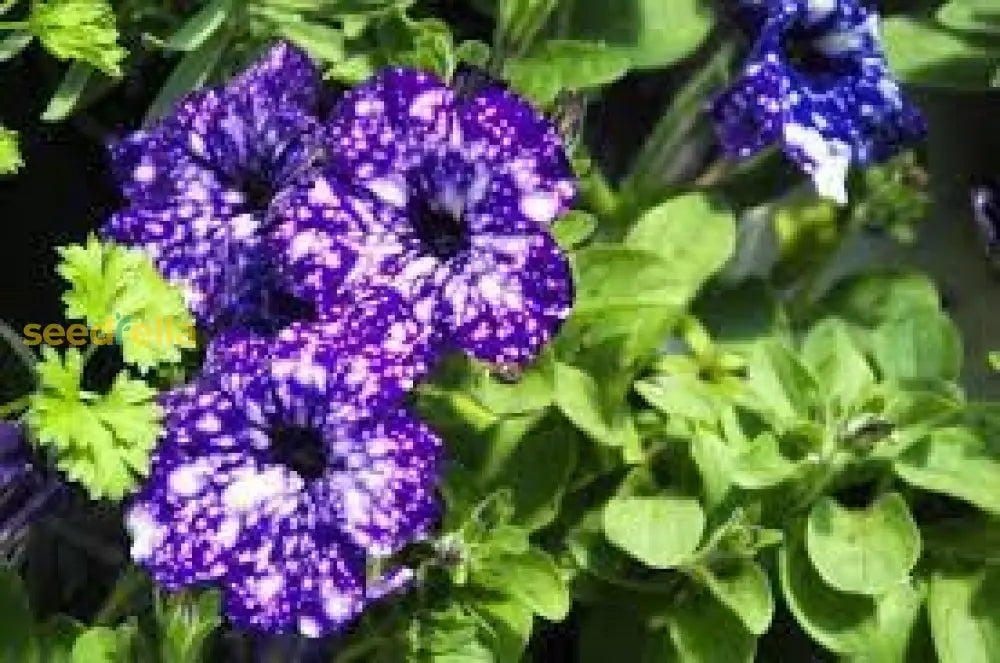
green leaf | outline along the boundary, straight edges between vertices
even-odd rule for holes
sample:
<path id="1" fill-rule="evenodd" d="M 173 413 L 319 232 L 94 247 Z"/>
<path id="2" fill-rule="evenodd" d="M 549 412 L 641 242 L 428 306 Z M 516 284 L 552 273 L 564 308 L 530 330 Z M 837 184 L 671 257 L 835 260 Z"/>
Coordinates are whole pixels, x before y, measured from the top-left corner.
<path id="1" fill-rule="evenodd" d="M 885 378 L 896 381 L 941 379 L 946 380 L 956 380 L 960 372 L 962 360 L 961 337 L 951 320 L 943 314 L 924 309 L 910 312 L 907 316 L 885 322 L 874 331 L 872 340 L 875 357 Z"/>
<path id="2" fill-rule="evenodd" d="M 93 499 L 120 499 L 134 488 L 138 477 L 147 472 L 151 451 L 159 431 L 160 408 L 153 400 L 156 392 L 143 382 L 132 379 L 124 372 L 117 376 L 108 394 L 102 396 L 81 391 L 83 363 L 79 350 L 70 348 L 62 360 L 53 348 L 46 347 L 38 366 L 39 390 L 31 395 L 27 419 L 41 445 L 50 447 L 55 454 L 57 467 L 71 480 L 81 483 Z"/>
<path id="3" fill-rule="evenodd" d="M 470 389 L 471 396 L 492 412 L 501 415 L 520 414 L 540 411 L 552 405 L 555 397 L 554 390 L 555 371 L 553 362 L 549 353 L 545 353 L 536 360 L 522 373 L 517 377 L 517 381 L 513 383 L 502 381 L 486 370 L 480 371 Z"/>
<path id="4" fill-rule="evenodd" d="M 1000 58 L 1000 52 L 981 48 L 962 38 L 928 21 L 899 16 L 886 18 L 882 23 L 883 41 L 892 69 L 908 82 L 937 87 L 968 89 L 987 89 Z"/>
<path id="5" fill-rule="evenodd" d="M 626 246 L 657 253 L 662 256 L 671 267 L 670 283 L 690 288 L 689 297 L 693 295 L 709 277 L 718 272 L 732 255 L 735 248 L 736 226 L 735 217 L 731 211 L 714 206 L 705 194 L 691 193 L 672 198 L 647 212 L 635 223 L 625 240 Z"/>
<path id="6" fill-rule="evenodd" d="M 343 33 L 338 29 L 325 25 L 303 21 L 285 21 L 278 25 L 277 30 L 279 34 L 306 51 L 312 56 L 327 64 L 335 64 L 343 61 L 346 57 L 345 39 Z"/>
<path id="7" fill-rule="evenodd" d="M 52 55 L 61 60 L 74 60 L 87 63 L 111 77 L 122 76 L 121 63 L 128 54 L 118 43 L 118 35 L 113 8 L 106 0 L 39 0 L 32 3 L 28 21 L 29 29 Z"/>
<path id="8" fill-rule="evenodd" d="M 1000 35 L 1000 7 L 992 0 L 953 0 L 939 8 L 936 16 L 939 22 L 946 27 L 956 30 L 989 35 Z"/>
<path id="9" fill-rule="evenodd" d="M 0 568 L 0 613 L 3 617 L 0 623 L 0 663 L 41 663 L 39 647 L 27 594 L 15 569 L 4 566 Z"/>
<path id="10" fill-rule="evenodd" d="M 203 591 L 197 593 L 189 591 L 158 595 L 154 604 L 156 619 L 160 634 L 160 660 L 164 663 L 198 663 L 201 659 L 201 653 L 207 640 L 213 632 L 223 622 L 220 615 L 221 595 L 215 591 Z"/>
<path id="11" fill-rule="evenodd" d="M 597 228 L 598 222 L 594 216 L 586 212 L 573 210 L 557 220 L 552 229 L 555 238 L 561 248 L 568 251 L 582 244 L 593 235 Z"/>
<path id="12" fill-rule="evenodd" d="M 688 497 L 670 496 L 653 497 L 629 497 L 612 499 L 605 507 L 603 521 L 604 532 L 610 542 L 648 566 L 655 568 L 675 568 L 689 561 L 700 543 L 706 524 L 705 515 L 697 500 Z"/>
<path id="13" fill-rule="evenodd" d="M 66 119 L 78 108 L 84 95 L 95 76 L 95 70 L 84 63 L 74 62 L 67 70 L 59 86 L 53 95 L 41 117 L 44 122 L 57 122 Z"/>
<path id="14" fill-rule="evenodd" d="M 807 547 L 810 559 L 820 575 L 831 587 L 844 592 L 876 596 L 905 581 L 915 566 L 921 552 L 920 532 L 904 499 L 895 493 L 884 496 L 865 509 L 850 509 L 843 507 L 830 498 L 823 498 L 814 505 L 809 514 L 807 525 Z"/>
<path id="15" fill-rule="evenodd" d="M 542 420 L 518 441 L 512 452 L 499 461 L 493 459 L 490 485 L 509 487 L 514 495 L 514 523 L 533 531 L 548 525 L 557 516 L 559 504 L 577 461 L 578 434 L 560 417 L 553 416 Z"/>
<path id="16" fill-rule="evenodd" d="M 996 438 L 991 435 L 984 435 L 965 427 L 948 427 L 934 430 L 922 440 L 911 447 L 894 462 L 895 473 L 906 482 L 916 487 L 962 499 L 993 514 L 1000 514 L 1000 454 Z"/>
<path id="17" fill-rule="evenodd" d="M 496 26 L 494 40 L 496 50 L 506 58 L 519 56 L 528 51 L 538 35 L 547 23 L 550 16 L 557 5 L 558 0 L 496 0 Z"/>
<path id="18" fill-rule="evenodd" d="M 129 659 L 129 654 L 136 631 L 134 627 L 124 625 L 114 629 L 100 626 L 87 629 L 76 640 L 73 646 L 70 659 L 72 663 L 126 663 Z"/>
<path id="19" fill-rule="evenodd" d="M 753 409 L 770 413 L 781 421 L 789 422 L 799 418 L 808 418 L 811 408 L 817 399 L 818 386 L 815 379 L 794 353 L 785 345 L 777 341 L 768 340 L 757 344 L 751 353 L 746 370 L 747 384 L 751 393 L 747 405 Z"/>
<path id="20" fill-rule="evenodd" d="M 668 616 L 668 630 L 681 660 L 685 663 L 750 663 L 754 660 L 756 649 L 756 640 L 734 613 L 722 605 L 709 593 L 699 592 L 684 598 Z"/>
<path id="21" fill-rule="evenodd" d="M 614 447 L 627 447 L 631 445 L 634 432 L 630 425 L 606 412 L 607 407 L 604 402 L 599 384 L 593 377 L 576 367 L 561 363 L 555 363 L 555 404 L 570 421 L 582 431 L 599 442 Z M 627 415 L 627 411 L 620 414 Z"/>
<path id="22" fill-rule="evenodd" d="M 91 328 L 103 329 L 104 334 L 111 336 L 122 346 L 124 361 L 145 370 L 159 364 L 177 363 L 181 361 L 181 350 L 193 348 L 195 332 L 193 320 L 186 306 L 181 290 L 167 283 L 142 251 L 100 242 L 92 235 L 86 244 L 59 248 L 62 261 L 56 270 L 71 286 L 63 296 L 68 318 L 84 319 Z"/>
<path id="23" fill-rule="evenodd" d="M 986 567 L 978 571 L 966 574 L 939 572 L 933 574 L 930 583 L 927 605 L 935 648 L 941 663 L 990 663 L 1000 659 L 1000 570 L 996 567 Z"/>
<path id="24" fill-rule="evenodd" d="M 504 600 L 493 598 L 476 600 L 470 607 L 485 621 L 489 628 L 488 636 L 495 661 L 515 661 L 520 660 L 527 646 L 533 630 L 533 613 L 529 608 L 516 599 L 511 598 Z"/>
<path id="25" fill-rule="evenodd" d="M 0 62 L 5 62 L 17 56 L 30 44 L 34 37 L 31 33 L 23 32 L 14 32 L 0 39 Z"/>
<path id="26" fill-rule="evenodd" d="M 477 585 L 516 598 L 538 615 L 550 621 L 557 622 L 561 621 L 568 615 L 570 604 L 569 589 L 559 569 L 549 555 L 536 549 L 532 549 L 526 554 L 514 557 L 498 557 L 489 559 L 483 568 L 473 571 L 473 582 Z"/>
<path id="27" fill-rule="evenodd" d="M 233 9 L 233 0 L 211 0 L 192 16 L 176 31 L 167 39 L 164 45 L 167 49 L 177 51 L 192 51 L 202 46 L 215 32 L 221 28 Z"/>
<path id="28" fill-rule="evenodd" d="M 816 378 L 823 398 L 834 407 L 834 412 L 844 414 L 859 401 L 875 383 L 875 376 L 861 350 L 856 346 L 846 325 L 838 319 L 829 318 L 814 326 L 803 341 L 802 359 Z"/>
<path id="29" fill-rule="evenodd" d="M 25 164 L 20 154 L 18 132 L 0 126 L 0 175 L 10 175 L 16 173 Z"/>
<path id="30" fill-rule="evenodd" d="M 682 278 L 676 279 L 671 264 L 660 255 L 650 250 L 608 245 L 595 245 L 578 250 L 572 257 L 577 295 L 574 311 L 577 315 L 590 314 L 605 316 L 611 311 L 626 311 L 634 318 L 637 309 L 681 309 L 688 303 L 698 287 Z"/>
<path id="31" fill-rule="evenodd" d="M 635 390 L 647 402 L 659 411 L 668 415 L 710 424 L 718 420 L 720 409 L 723 403 L 718 392 L 709 384 L 701 380 L 695 375 L 682 373 L 667 375 L 658 375 L 635 383 Z"/>
<path id="32" fill-rule="evenodd" d="M 625 50 L 629 55 L 634 67 L 661 67 L 672 64 L 689 55 L 704 41 L 715 21 L 708 4 L 699 0 L 673 0 L 666 2 L 659 0 L 589 0 L 572 4 L 567 26 L 567 36 L 574 39 L 602 41 Z"/>
<path id="33" fill-rule="evenodd" d="M 774 600 L 767 575 L 757 563 L 749 559 L 737 559 L 730 563 L 723 563 L 708 567 L 701 566 L 697 567 L 695 576 L 717 600 L 733 612 L 749 632 L 757 636 L 762 635 L 767 631 L 773 618 L 775 607 Z"/>
<path id="34" fill-rule="evenodd" d="M 148 125 L 168 112 L 181 97 L 203 85 L 215 69 L 229 43 L 230 37 L 226 30 L 220 30 L 215 33 L 196 49 L 185 53 L 163 85 L 147 111 L 144 122 Z"/>
<path id="35" fill-rule="evenodd" d="M 922 599 L 919 593 L 907 584 L 895 585 L 889 592 L 875 600 L 870 597 L 839 592 L 829 587 L 812 566 L 798 535 L 793 534 L 786 537 L 787 543 L 779 550 L 778 567 L 782 590 L 789 609 L 799 624 L 815 641 L 833 652 L 849 656 L 869 657 L 868 660 L 902 661 L 911 630 L 921 607 Z"/>
<path id="36" fill-rule="evenodd" d="M 621 51 L 599 42 L 552 40 L 544 43 L 539 49 L 524 57 L 508 61 L 506 65 L 506 75 L 516 90 L 543 107 L 549 104 L 563 91 L 579 91 L 600 87 L 613 82 L 624 76 L 630 64 L 629 57 Z"/>
<path id="37" fill-rule="evenodd" d="M 733 483 L 743 488 L 752 490 L 769 488 L 780 484 L 792 478 L 799 471 L 799 465 L 787 459 L 781 452 L 778 439 L 769 430 L 761 433 L 735 454 L 731 462 L 731 475 Z"/>
<path id="38" fill-rule="evenodd" d="M 820 308 L 851 322 L 866 327 L 875 327 L 887 321 L 907 317 L 912 311 L 925 310 L 936 312 L 941 310 L 941 298 L 932 281 L 922 273 L 886 271 L 882 272 L 866 272 L 842 281 L 827 294 L 820 303 Z"/>

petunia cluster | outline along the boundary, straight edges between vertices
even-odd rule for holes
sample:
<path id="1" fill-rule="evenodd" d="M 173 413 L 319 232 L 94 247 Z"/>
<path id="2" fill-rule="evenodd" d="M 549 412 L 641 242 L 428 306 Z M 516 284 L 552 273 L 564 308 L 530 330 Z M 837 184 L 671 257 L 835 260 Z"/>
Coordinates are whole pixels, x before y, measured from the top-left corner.
<path id="1" fill-rule="evenodd" d="M 918 111 L 904 98 L 898 83 L 893 79 L 879 42 L 878 15 L 855 0 L 732 0 L 735 16 L 754 41 L 740 77 L 715 101 L 712 110 L 721 144 L 730 155 L 748 157 L 771 145 L 779 145 L 789 159 L 810 176 L 820 194 L 844 204 L 847 198 L 846 179 L 850 165 L 883 161 L 897 152 L 904 143 L 921 138 L 926 128 Z"/>
<path id="2" fill-rule="evenodd" d="M 127 511 L 133 556 L 166 589 L 215 584 L 224 591 L 226 613 L 235 626 L 275 633 L 292 631 L 316 637 L 343 628 L 371 602 L 410 583 L 414 571 L 386 561 L 407 545 L 429 535 L 438 517 L 437 483 L 442 463 L 442 440 L 405 406 L 405 397 L 446 352 L 459 350 L 506 368 L 524 366 L 550 340 L 570 311 L 573 293 L 569 266 L 546 228 L 572 203 L 576 185 L 557 130 L 523 100 L 492 82 L 462 95 L 429 73 L 393 68 L 346 94 L 325 114 L 326 98 L 309 57 L 287 44 L 279 44 L 226 86 L 197 91 L 181 101 L 170 116 L 117 142 L 111 149 L 113 168 L 129 204 L 102 229 L 106 238 L 145 249 L 165 277 L 182 287 L 200 327 L 210 339 L 203 367 L 194 381 L 161 397 L 165 420 L 149 476 Z"/>

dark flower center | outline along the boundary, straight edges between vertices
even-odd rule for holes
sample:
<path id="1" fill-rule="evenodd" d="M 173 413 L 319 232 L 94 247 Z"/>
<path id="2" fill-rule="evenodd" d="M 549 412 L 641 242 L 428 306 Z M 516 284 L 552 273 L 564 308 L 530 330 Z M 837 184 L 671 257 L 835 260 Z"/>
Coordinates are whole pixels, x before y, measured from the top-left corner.
<path id="1" fill-rule="evenodd" d="M 808 77 L 831 72 L 832 67 L 831 58 L 819 50 L 816 46 L 813 39 L 802 35 L 791 34 L 785 36 L 782 42 L 782 48 L 788 62 L 797 70 Z"/>
<path id="2" fill-rule="evenodd" d="M 327 461 L 327 453 L 320 431 L 312 427 L 294 426 L 279 426 L 271 431 L 272 453 L 275 461 L 293 470 L 305 479 L 316 479 L 323 475 L 329 468 Z"/>
<path id="3" fill-rule="evenodd" d="M 261 173 L 251 169 L 240 177 L 239 187 L 245 197 L 248 205 L 254 210 L 263 211 L 269 208 L 276 192 L 272 181 Z"/>
<path id="4" fill-rule="evenodd" d="M 431 203 L 422 200 L 418 204 L 415 217 L 415 226 L 418 237 L 426 250 L 436 257 L 444 260 L 452 258 L 462 251 L 468 245 L 468 234 L 465 221 L 460 216 Z"/>

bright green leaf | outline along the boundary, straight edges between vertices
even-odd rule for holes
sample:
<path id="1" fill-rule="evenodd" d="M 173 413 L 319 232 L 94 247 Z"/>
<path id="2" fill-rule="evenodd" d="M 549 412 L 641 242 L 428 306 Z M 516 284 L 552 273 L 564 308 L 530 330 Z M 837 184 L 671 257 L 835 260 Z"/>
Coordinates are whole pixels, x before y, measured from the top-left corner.
<path id="1" fill-rule="evenodd" d="M 129 654 L 136 631 L 134 627 L 128 626 L 121 626 L 116 629 L 98 626 L 86 630 L 76 639 L 71 654 L 71 663 L 127 663 Z"/>
<path id="2" fill-rule="evenodd" d="M 730 210 L 717 207 L 703 193 L 690 193 L 670 199 L 642 215 L 628 233 L 624 245 L 638 249 L 654 252 L 662 256 L 671 267 L 671 283 L 690 287 L 692 296 L 708 278 L 718 271 L 732 255 L 735 248 L 736 226 L 735 216 Z"/>
<path id="3" fill-rule="evenodd" d="M 519 600 L 511 598 L 504 600 L 491 598 L 476 600 L 472 605 L 472 609 L 479 614 L 489 627 L 489 638 L 492 642 L 490 648 L 497 661 L 513 661 L 520 660 L 532 634 L 533 626 L 533 612 Z"/>
<path id="4" fill-rule="evenodd" d="M 612 499 L 605 507 L 603 525 L 606 536 L 614 545 L 651 567 L 658 568 L 675 568 L 690 560 L 701 540 L 706 524 L 705 515 L 697 500 L 688 497 L 670 496 L 653 497 L 629 497 Z"/>
<path id="5" fill-rule="evenodd" d="M 851 656 L 866 657 L 870 660 L 902 660 L 912 627 L 922 605 L 922 596 L 907 584 L 902 583 L 895 586 L 886 594 L 876 600 L 866 596 L 838 592 L 827 585 L 813 567 L 798 536 L 791 535 L 784 546 L 779 550 L 778 567 L 782 590 L 789 609 L 800 626 L 815 640 L 824 647 L 836 653 Z"/>
<path id="6" fill-rule="evenodd" d="M 944 314 L 924 309 L 910 312 L 907 316 L 885 322 L 874 331 L 872 340 L 875 357 L 885 377 L 896 381 L 941 379 L 954 381 L 961 371 L 962 353 L 961 337 L 954 324 Z"/>
<path id="7" fill-rule="evenodd" d="M 877 271 L 863 273 L 842 281 L 821 300 L 821 308 L 850 322 L 867 327 L 875 327 L 884 322 L 907 317 L 912 311 L 925 310 L 936 312 L 941 310 L 941 298 L 932 281 L 924 274 L 912 272 Z"/>
<path id="8" fill-rule="evenodd" d="M 514 557 L 500 557 L 490 559 L 484 568 L 474 571 L 473 582 L 482 587 L 500 592 L 518 599 L 538 615 L 550 621 L 558 622 L 563 620 L 569 612 L 570 603 L 569 590 L 560 570 L 549 555 L 533 548 L 526 554 Z"/>
<path id="9" fill-rule="evenodd" d="M 817 380 L 822 397 L 836 408 L 835 412 L 844 413 L 865 396 L 867 390 L 875 384 L 875 376 L 861 350 L 856 346 L 846 325 L 836 318 L 829 318 L 815 325 L 809 332 L 803 342 L 802 353 L 803 360 Z"/>
<path id="10" fill-rule="evenodd" d="M 0 126 L 0 175 L 8 175 L 16 173 L 24 164 L 19 148 L 19 141 L 18 132 Z"/>
<path id="11" fill-rule="evenodd" d="M 734 455 L 731 462 L 732 482 L 745 489 L 762 489 L 776 486 L 793 477 L 798 470 L 799 466 L 785 457 L 781 452 L 778 440 L 772 432 L 764 431 L 752 440 L 747 442 L 745 447 L 740 449 Z"/>
<path id="12" fill-rule="evenodd" d="M 887 494 L 865 509 L 851 509 L 843 507 L 830 498 L 823 498 L 815 504 L 809 514 L 807 526 L 807 548 L 810 559 L 820 575 L 831 587 L 844 592 L 878 596 L 895 586 L 904 583 L 920 557 L 921 549 L 920 533 L 905 501 L 897 494 Z"/>
<path id="13" fill-rule="evenodd" d="M 795 354 L 783 343 L 768 340 L 756 345 L 752 352 L 746 369 L 747 383 L 751 393 L 747 398 L 747 407 L 772 414 L 782 421 L 788 422 L 808 417 L 812 405 L 817 401 L 818 387 L 816 380 Z"/>
<path id="14" fill-rule="evenodd" d="M 1000 570 L 996 567 L 986 567 L 979 571 L 967 574 L 938 572 L 931 576 L 927 605 L 935 648 L 941 663 L 992 663 L 1000 659 Z"/>
<path id="15" fill-rule="evenodd" d="M 611 83 L 625 75 L 630 63 L 629 57 L 621 51 L 597 42 L 551 40 L 546 42 L 538 49 L 527 56 L 508 61 L 506 73 L 514 88 L 539 105 L 544 106 L 550 104 L 563 90 L 571 92 L 595 88 Z"/>
<path id="16" fill-rule="evenodd" d="M 900 16 L 893 16 L 882 21 L 883 41 L 892 69 L 906 81 L 936 87 L 970 89 L 987 89 L 990 85 L 991 78 L 1000 60 L 1000 52 L 986 50 L 928 21 Z"/>
<path id="17" fill-rule="evenodd" d="M 774 600 L 767 575 L 757 563 L 748 559 L 739 559 L 729 563 L 718 564 L 712 567 L 699 567 L 695 577 L 702 582 L 717 600 L 732 611 L 752 634 L 759 636 L 766 632 L 773 618 L 775 607 Z"/>
<path id="18" fill-rule="evenodd" d="M 711 595 L 705 592 L 699 592 L 685 597 L 668 616 L 668 629 L 681 661 L 685 663 L 751 663 L 755 658 L 756 640 L 739 619 Z"/>
<path id="19" fill-rule="evenodd" d="M 63 260 L 56 270 L 71 286 L 63 296 L 69 318 L 85 320 L 91 328 L 99 328 L 121 345 L 125 361 L 145 370 L 158 364 L 177 363 L 181 360 L 181 350 L 193 348 L 194 342 L 194 322 L 186 306 L 181 290 L 167 283 L 143 252 L 111 244 L 102 244 L 92 235 L 86 245 L 74 245 L 58 249 Z"/>
<path id="20" fill-rule="evenodd" d="M 978 433 L 970 429 L 961 427 L 949 427 L 934 430 L 895 461 L 894 468 L 897 475 L 909 484 L 925 490 L 946 494 L 969 502 L 993 514 L 1000 514 L 1000 448 L 995 437 Z"/>
<path id="21" fill-rule="evenodd" d="M 37 436 L 39 443 L 52 449 L 56 456 L 57 467 L 71 480 L 81 483 L 94 499 L 106 498 L 120 499 L 135 487 L 138 477 L 146 473 L 152 448 L 159 430 L 160 408 L 153 400 L 156 392 L 143 382 L 132 379 L 124 372 L 117 376 L 108 395 L 89 394 L 81 389 L 83 362 L 78 349 L 70 348 L 62 359 L 52 348 L 44 348 L 42 361 L 38 363 L 39 391 L 31 396 L 27 420 Z"/>
<path id="22" fill-rule="evenodd" d="M 162 663 L 199 663 L 205 643 L 212 633 L 222 622 L 220 614 L 221 596 L 217 591 L 202 591 L 197 593 L 188 591 L 169 594 L 159 594 L 154 605 L 157 624 L 160 632 L 160 655 Z"/>
<path id="23" fill-rule="evenodd" d="M 598 222 L 594 216 L 586 212 L 574 210 L 559 218 L 553 226 L 552 231 L 558 243 L 562 249 L 567 251 L 577 247 L 591 237 L 597 228 Z"/>
<path id="24" fill-rule="evenodd" d="M 708 3 L 697 0 L 596 0 L 573 3 L 568 22 L 568 37 L 606 42 L 627 51 L 635 67 L 662 67 L 676 62 L 692 53 L 705 39 L 715 22 Z"/>
<path id="25" fill-rule="evenodd" d="M 29 29 L 52 55 L 61 60 L 75 60 L 87 63 L 113 77 L 122 76 L 121 63 L 128 54 L 118 43 L 118 35 L 113 8 L 106 0 L 39 0 L 33 3 L 28 19 Z"/>
<path id="26" fill-rule="evenodd" d="M 170 50 L 179 51 L 192 51 L 202 46 L 216 31 L 220 29 L 233 10 L 233 0 L 210 0 L 196 13 L 184 22 L 182 26 L 166 40 L 165 47 Z"/>

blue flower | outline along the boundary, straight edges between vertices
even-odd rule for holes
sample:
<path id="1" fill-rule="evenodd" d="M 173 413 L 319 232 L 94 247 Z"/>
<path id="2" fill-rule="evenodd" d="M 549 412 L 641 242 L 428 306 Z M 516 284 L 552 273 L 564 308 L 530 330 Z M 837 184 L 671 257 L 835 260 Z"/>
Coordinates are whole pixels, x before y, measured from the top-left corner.
<path id="1" fill-rule="evenodd" d="M 389 294 L 376 303 L 346 312 L 329 322 L 293 324 L 270 339 L 234 328 L 217 337 L 209 349 L 204 375 L 193 384 L 163 396 L 164 432 L 153 457 L 151 475 L 130 506 L 127 518 L 133 558 L 147 568 L 157 582 L 169 589 L 207 583 L 220 585 L 225 595 L 225 612 L 236 626 L 272 633 L 299 632 L 313 638 L 343 628 L 371 602 L 407 584 L 413 571 L 399 567 L 370 582 L 366 578 L 367 562 L 371 556 L 385 557 L 428 535 L 438 518 L 437 483 L 442 442 L 429 428 L 397 403 L 428 369 L 435 345 L 410 318 L 395 313 L 398 304 Z"/>
<path id="2" fill-rule="evenodd" d="M 41 468 L 32 457 L 25 435 L 25 430 L 21 424 L 8 421 L 0 421 L 0 516 L 0 549 L 17 543 L 24 529 L 50 504 L 64 484 L 59 479 L 55 472 Z"/>
<path id="3" fill-rule="evenodd" d="M 171 113 L 148 129 L 135 132 L 110 146 L 111 167 L 130 206 L 112 217 L 101 232 L 112 240 L 145 248 L 166 278 L 183 286 L 198 321 L 210 328 L 256 315 L 273 291 L 267 257 L 261 249 L 261 237 L 268 210 L 276 196 L 323 155 L 322 130 L 315 116 L 319 92 L 319 74 L 306 55 L 288 44 L 279 43 L 248 69 L 224 86 L 194 92 L 182 100 Z"/>
<path id="4" fill-rule="evenodd" d="M 918 111 L 903 98 L 900 87 L 891 75 L 879 41 L 877 15 L 854 0 L 740 0 L 736 13 L 749 29 L 755 42 L 740 77 L 716 100 L 712 110 L 721 144 L 729 154 L 745 158 L 775 143 L 811 177 L 821 195 L 846 203 L 846 177 L 850 165 L 882 161 L 897 152 L 904 143 L 922 138 L 926 128 Z"/>
<path id="5" fill-rule="evenodd" d="M 416 319 L 440 331 L 444 344 L 461 348 L 486 361 L 516 366 L 528 363 L 551 338 L 571 310 L 573 287 L 568 263 L 546 228 L 570 207 L 577 186 L 556 128 L 521 98 L 493 84 L 461 96 L 431 74 L 405 69 L 389 69 L 345 96 L 326 125 L 330 159 L 328 167 L 311 181 L 298 184 L 272 208 L 276 220 L 268 235 L 284 286 L 323 313 L 371 287 L 394 289 L 411 306 Z"/>

